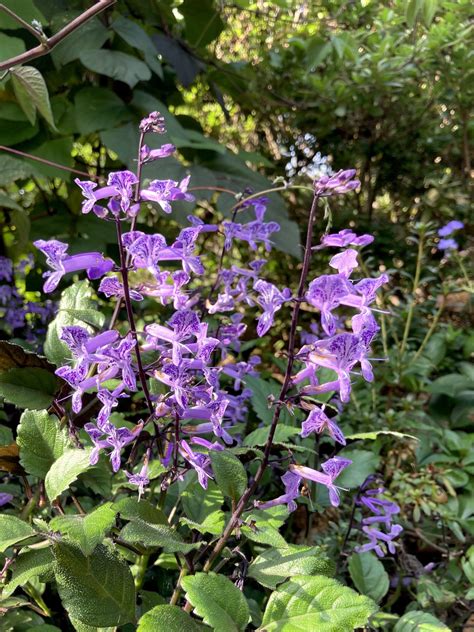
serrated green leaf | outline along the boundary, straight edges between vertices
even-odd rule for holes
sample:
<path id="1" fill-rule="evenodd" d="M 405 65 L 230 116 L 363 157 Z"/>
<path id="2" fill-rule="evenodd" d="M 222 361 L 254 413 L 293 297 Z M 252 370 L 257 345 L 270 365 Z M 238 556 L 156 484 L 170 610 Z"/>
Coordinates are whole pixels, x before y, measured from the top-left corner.
<path id="1" fill-rule="evenodd" d="M 251 563 L 249 567 L 248 575 L 265 587 L 274 589 L 288 578 L 298 575 L 315 575 L 319 574 L 330 576 L 334 575 L 335 565 L 320 548 L 302 545 L 289 545 L 284 548 L 266 550 Z"/>
<path id="2" fill-rule="evenodd" d="M 57 390 L 58 384 L 57 377 L 46 369 L 31 367 L 11 369 L 0 374 L 0 397 L 20 408 L 41 409 L 49 407 Z"/>
<path id="3" fill-rule="evenodd" d="M 389 577 L 382 563 L 373 555 L 369 552 L 351 554 L 349 561 L 349 572 L 355 586 L 359 592 L 368 596 L 378 603 L 387 593 L 389 589 Z"/>
<path id="4" fill-rule="evenodd" d="M 48 414 L 46 410 L 36 411 L 26 410 L 21 416 L 17 432 L 17 443 L 20 449 L 20 461 L 26 472 L 34 476 L 44 478 L 54 462 L 62 455 L 69 443 L 66 430 L 60 428 L 57 418 Z"/>
<path id="5" fill-rule="evenodd" d="M 140 519 L 135 519 L 127 524 L 122 530 L 120 535 L 123 540 L 131 543 L 140 544 L 147 548 L 163 548 L 165 552 L 176 552 L 187 553 L 192 550 L 199 547 L 199 543 L 193 544 L 185 542 L 180 535 L 169 526 L 160 524 L 149 524 Z"/>
<path id="6" fill-rule="evenodd" d="M 216 483 L 224 495 L 237 502 L 243 494 L 247 486 L 247 475 L 245 469 L 239 459 L 231 453 L 227 451 L 216 451 L 212 450 L 209 454 L 211 461 L 212 469 Z"/>
<path id="7" fill-rule="evenodd" d="M 73 515 L 59 516 L 52 519 L 50 523 L 51 529 L 58 531 L 68 537 L 74 544 L 78 545 L 83 554 L 87 556 L 93 552 L 97 545 L 102 542 L 107 532 L 115 522 L 116 513 L 113 509 L 112 503 L 106 503 L 88 514 L 84 515 Z"/>
<path id="8" fill-rule="evenodd" d="M 59 593 L 63 606 L 71 617 L 90 626 L 102 627 L 123 625 L 135 619 L 135 588 L 133 578 L 128 564 L 104 545 L 98 545 L 91 556 L 85 557 L 78 547 L 63 542 L 53 544 L 53 552 L 55 559 L 54 569 Z"/>
<path id="9" fill-rule="evenodd" d="M 53 129 L 55 129 L 55 125 L 51 108 L 48 91 L 44 78 L 38 70 L 31 66 L 16 66 L 11 71 L 12 75 L 22 87 L 24 91 L 24 98 L 28 96 L 35 107 Z"/>
<path id="10" fill-rule="evenodd" d="M 201 632 L 207 628 L 194 619 L 187 613 L 177 606 L 171 605 L 158 605 L 143 615 L 138 622 L 137 632 Z"/>
<path id="11" fill-rule="evenodd" d="M 12 577 L 3 590 L 3 596 L 10 596 L 18 586 L 23 586 L 31 579 L 40 575 L 43 575 L 51 571 L 53 566 L 53 556 L 49 546 L 48 548 L 33 550 L 28 550 L 20 554 L 16 559 L 12 567 Z"/>
<path id="12" fill-rule="evenodd" d="M 181 518 L 180 522 L 190 528 L 198 531 L 203 534 L 205 533 L 209 533 L 213 535 L 219 535 L 223 530 L 225 526 L 225 513 L 221 510 L 217 510 L 207 516 L 201 523 L 195 522 L 187 518 Z"/>
<path id="13" fill-rule="evenodd" d="M 323 632 L 350 632 L 366 624 L 371 614 L 377 611 L 377 605 L 368 597 L 359 595 L 354 591 L 335 580 L 321 576 L 312 577 L 308 576 L 298 576 L 289 580 L 271 595 L 266 607 L 260 632 L 306 632 L 310 630 L 317 630 Z"/>
<path id="14" fill-rule="evenodd" d="M 81 473 L 91 467 L 90 460 L 91 449 L 79 450 L 81 449 L 68 449 L 53 463 L 46 476 L 45 481 L 45 487 L 48 498 L 53 501 L 74 482 Z"/>
<path id="15" fill-rule="evenodd" d="M 90 323 L 94 323 L 96 327 L 100 328 L 105 321 L 105 317 L 101 312 L 97 310 L 91 298 L 91 290 L 88 281 L 84 280 L 73 284 L 65 290 L 62 294 L 56 318 L 51 322 L 48 328 L 44 349 L 46 357 L 53 363 L 59 366 L 64 365 L 70 357 L 70 350 L 60 338 L 62 332 L 62 328 L 66 326 L 76 325 L 85 327 L 90 330 Z M 79 311 L 81 317 L 75 317 L 75 311 Z M 85 312 L 87 313 L 87 322 L 84 320 Z"/>
<path id="16" fill-rule="evenodd" d="M 148 501 L 143 499 L 139 501 L 134 498 L 123 498 L 113 504 L 114 511 L 120 514 L 120 517 L 126 520 L 133 520 L 138 519 L 151 524 L 161 524 L 166 525 L 168 524 L 166 516 L 161 510 L 154 506 Z"/>
<path id="17" fill-rule="evenodd" d="M 236 632 L 245 629 L 249 620 L 249 608 L 243 593 L 226 577 L 212 572 L 210 573 L 197 573 L 193 576 L 183 577 L 182 586 L 186 593 L 186 598 L 193 606 L 197 614 L 209 625 L 216 630 L 225 630 L 229 632 Z"/>
<path id="18" fill-rule="evenodd" d="M 140 81 L 148 81 L 151 77 L 151 71 L 145 63 L 135 57 L 119 51 L 111 50 L 102 49 L 98 50 L 90 50 L 82 51 L 79 57 L 82 64 L 90 70 L 126 83 L 132 88 Z"/>
<path id="19" fill-rule="evenodd" d="M 179 493 L 185 516 L 194 522 L 202 523 L 208 515 L 221 508 L 224 498 L 222 493 L 214 482 L 210 481 L 207 490 L 204 490 L 197 480 L 195 473 L 191 472 L 186 476 L 184 481 L 179 481 Z"/>
<path id="20" fill-rule="evenodd" d="M 0 516 L 0 552 L 4 552 L 10 546 L 37 534 L 36 533 L 29 524 L 13 516 L 4 514 Z"/>
<path id="21" fill-rule="evenodd" d="M 438 632 L 442 631 L 446 632 L 450 632 L 450 628 L 429 613 L 415 610 L 403 615 L 397 622 L 394 627 L 393 632 Z"/>

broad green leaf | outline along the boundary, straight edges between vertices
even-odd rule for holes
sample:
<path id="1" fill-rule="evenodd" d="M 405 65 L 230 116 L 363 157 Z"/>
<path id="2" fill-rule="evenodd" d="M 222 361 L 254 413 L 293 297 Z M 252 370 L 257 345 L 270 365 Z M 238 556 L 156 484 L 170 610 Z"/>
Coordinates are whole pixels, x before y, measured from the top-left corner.
<path id="1" fill-rule="evenodd" d="M 77 632 L 116 632 L 118 628 L 114 627 L 101 627 L 99 628 L 95 626 L 91 626 L 83 623 L 73 617 L 69 617 L 71 623 L 76 631 Z M 44 632 L 38 629 L 37 632 Z"/>
<path id="2" fill-rule="evenodd" d="M 58 381 L 57 377 L 46 369 L 38 368 L 24 368 L 20 369 L 11 369 L 0 374 L 0 397 L 2 397 L 8 402 L 13 404 L 19 408 L 42 409 L 49 407 L 57 390 L 58 385 Z"/>
<path id="3" fill-rule="evenodd" d="M 246 376 L 245 383 L 252 391 L 252 398 L 251 396 L 252 405 L 259 419 L 266 425 L 270 425 L 272 421 L 274 412 L 274 408 L 271 404 L 272 399 L 277 401 L 281 387 L 275 380 L 268 381 L 250 376 Z M 280 424 L 290 426 L 293 421 L 287 410 L 283 408 L 281 412 L 280 419 Z"/>
<path id="4" fill-rule="evenodd" d="M 354 584 L 358 591 L 371 598 L 378 603 L 387 593 L 389 589 L 389 577 L 382 563 L 374 555 L 368 552 L 356 553 L 352 554 L 349 560 L 349 571 Z"/>
<path id="5" fill-rule="evenodd" d="M 102 23 L 100 18 L 97 18 L 87 21 L 56 46 L 51 53 L 52 58 L 56 66 L 64 65 L 74 60 L 78 59 L 82 51 L 91 49 L 98 50 L 105 43 L 110 36 L 110 32 Z M 71 11 L 67 11 L 57 18 L 58 23 L 57 25 L 58 29 L 66 25 L 75 15 L 71 15 Z"/>
<path id="6" fill-rule="evenodd" d="M 131 46 L 143 52 L 146 62 L 153 71 L 161 78 L 163 78 L 163 71 L 157 55 L 157 51 L 149 35 L 135 22 L 120 16 L 111 24 L 111 28 L 126 42 Z"/>
<path id="7" fill-rule="evenodd" d="M 12 577 L 3 590 L 3 595 L 7 596 L 11 595 L 18 586 L 23 586 L 31 579 L 38 576 L 43 575 L 51 571 L 53 566 L 53 556 L 49 547 L 44 549 L 28 550 L 20 554 L 12 566 Z"/>
<path id="8" fill-rule="evenodd" d="M 247 602 L 243 594 L 227 577 L 213 573 L 200 573 L 182 578 L 182 586 L 186 593 L 186 598 L 193 606 L 196 612 L 206 623 L 216 630 L 225 630 L 229 632 L 237 632 L 246 628 L 250 616 Z"/>
<path id="9" fill-rule="evenodd" d="M 91 449 L 68 449 L 53 463 L 46 476 L 45 481 L 45 487 L 48 498 L 53 501 L 75 481 L 79 475 L 90 467 L 90 459 Z"/>
<path id="10" fill-rule="evenodd" d="M 209 455 L 211 459 L 212 470 L 217 484 L 224 495 L 237 502 L 245 491 L 247 484 L 247 475 L 244 467 L 238 458 L 228 451 L 210 451 Z"/>
<path id="11" fill-rule="evenodd" d="M 163 512 L 148 501 L 143 499 L 139 501 L 135 498 L 123 498 L 113 504 L 114 511 L 120 514 L 121 519 L 130 520 L 138 519 L 148 523 L 168 525 L 167 519 Z"/>
<path id="12" fill-rule="evenodd" d="M 411 29 L 414 25 L 418 15 L 424 4 L 424 0 L 406 0 L 406 11 L 405 16 L 408 25 Z"/>
<path id="13" fill-rule="evenodd" d="M 53 552 L 55 559 L 54 569 L 59 593 L 63 606 L 71 617 L 90 626 L 102 627 L 123 625 L 135 619 L 135 588 L 133 578 L 128 564 L 104 545 L 98 545 L 91 556 L 85 557 L 78 547 L 64 542 L 58 542 L 53 545 Z"/>
<path id="14" fill-rule="evenodd" d="M 185 29 L 186 38 L 193 47 L 204 47 L 217 38 L 225 26 L 222 20 L 213 0 L 200 0 L 199 4 L 192 0 L 185 0 L 180 6 L 180 13 L 185 17 L 186 31 Z"/>
<path id="15" fill-rule="evenodd" d="M 342 488 L 346 488 L 353 489 L 360 486 L 367 477 L 375 472 L 379 464 L 380 457 L 376 454 L 367 450 L 345 450 L 340 455 L 353 461 L 352 464 L 347 467 L 340 475 L 337 480 L 337 485 Z"/>
<path id="16" fill-rule="evenodd" d="M 201 523 L 211 514 L 221 508 L 224 501 L 224 496 L 214 482 L 209 482 L 207 490 L 204 490 L 197 480 L 195 473 L 191 472 L 186 475 L 185 480 L 179 482 L 179 492 L 181 501 L 184 511 L 186 517 L 194 522 Z"/>
<path id="17" fill-rule="evenodd" d="M 361 596 L 351 589 L 341 584 L 336 580 L 321 576 L 312 577 L 303 575 L 292 578 L 271 595 L 266 607 L 260 632 L 306 632 L 311 629 L 320 632 L 351 632 L 357 628 L 365 626 L 370 616 L 377 611 L 377 606 L 372 600 L 365 596 Z"/>
<path id="18" fill-rule="evenodd" d="M 24 91 L 24 98 L 29 97 L 35 107 L 53 129 L 55 129 L 55 126 L 47 87 L 44 79 L 40 72 L 35 68 L 31 66 L 17 66 L 11 70 L 12 75 L 22 87 Z"/>
<path id="19" fill-rule="evenodd" d="M 385 430 L 379 430 L 377 431 L 372 431 L 360 433 L 356 433 L 348 435 L 346 435 L 346 439 L 353 440 L 376 440 L 378 436 L 383 435 L 393 436 L 401 439 L 403 438 L 407 438 L 418 441 L 419 439 L 413 435 L 408 434 L 395 431 Z"/>
<path id="20" fill-rule="evenodd" d="M 158 605 L 143 615 L 138 622 L 137 632 L 201 632 L 206 628 L 191 617 L 188 613 L 183 611 L 180 607 L 172 605 Z"/>
<path id="21" fill-rule="evenodd" d="M 303 545 L 289 545 L 284 548 L 266 550 L 256 557 L 249 567 L 248 575 L 265 587 L 274 589 L 288 578 L 298 575 L 322 575 L 333 576 L 335 571 L 335 565 L 320 548 Z"/>
<path id="22" fill-rule="evenodd" d="M 56 318 L 51 322 L 48 328 L 44 349 L 46 357 L 52 362 L 58 366 L 64 365 L 70 357 L 70 350 L 60 339 L 63 327 L 67 326 L 76 325 L 85 327 L 89 329 L 91 324 L 98 328 L 102 326 L 105 320 L 105 316 L 101 312 L 97 310 L 94 303 L 91 299 L 91 291 L 88 281 L 84 280 L 73 284 L 65 290 L 62 294 Z M 74 315 L 79 309 L 80 317 Z"/>
<path id="23" fill-rule="evenodd" d="M 44 357 L 25 349 L 19 345 L 2 340 L 0 343 L 0 372 L 6 371 L 13 368 L 27 368 L 34 367 L 47 369 L 52 373 L 54 373 L 55 367 Z"/>
<path id="24" fill-rule="evenodd" d="M 37 20 L 45 26 L 48 22 L 32 0 L 3 0 L 2 3 L 8 8 L 18 14 L 21 18 L 29 23 L 33 20 Z M 0 29 L 4 30 L 9 29 L 23 29 L 23 26 L 19 22 L 3 12 L 0 12 Z"/>
<path id="25" fill-rule="evenodd" d="M 58 531 L 68 537 L 74 544 L 78 545 L 84 555 L 88 556 L 93 552 L 97 545 L 102 542 L 107 532 L 115 522 L 116 513 L 113 509 L 112 503 L 107 503 L 99 507 L 87 515 L 72 515 L 60 516 L 53 518 L 50 523 L 51 529 Z"/>
<path id="26" fill-rule="evenodd" d="M 13 101 L 7 102 L 0 101 L 0 144 L 8 146 L 13 146 L 30 139 L 37 135 L 39 130 L 39 126 L 37 122 L 32 126 L 19 104 Z M 2 156 L 2 162 L 7 158 L 11 158 L 8 156 Z M 6 178 L 2 173 L 2 180 Z M 12 158 L 9 160 L 18 160 Z"/>
<path id="27" fill-rule="evenodd" d="M 23 179 L 28 177 L 32 174 L 32 170 L 28 164 L 25 161 L 9 156 L 5 152 L 5 154 L 0 155 L 0 186 L 12 183 L 19 179 Z M 0 137 L 1 139 L 1 132 Z"/>
<path id="28" fill-rule="evenodd" d="M 23 40 L 19 38 L 9 36 L 3 33 L 0 33 L 0 61 L 3 61 L 18 55 L 22 53 L 26 50 L 25 44 Z"/>
<path id="29" fill-rule="evenodd" d="M 36 411 L 26 410 L 21 416 L 17 431 L 17 443 L 20 449 L 20 461 L 26 472 L 34 476 L 44 478 L 56 459 L 60 457 L 68 445 L 68 439 L 66 429 L 61 429 L 57 418 L 49 415 L 46 410 Z"/>
<path id="30" fill-rule="evenodd" d="M 34 156 L 57 163 L 66 167 L 74 167 L 74 160 L 72 156 L 72 152 L 74 143 L 72 135 L 65 137 L 49 140 L 37 147 L 32 149 L 30 153 Z M 24 159 L 31 163 L 34 168 L 42 175 L 48 178 L 60 178 L 67 181 L 71 180 L 71 173 L 63 169 L 30 159 Z"/>
<path id="31" fill-rule="evenodd" d="M 88 50 L 81 52 L 79 58 L 83 65 L 90 70 L 126 83 L 132 88 L 140 81 L 148 81 L 151 77 L 151 71 L 145 63 L 135 57 L 119 51 L 111 50 L 102 49 L 98 50 Z"/>
<path id="32" fill-rule="evenodd" d="M 86 87 L 78 91 L 74 99 L 75 115 L 77 126 L 81 134 L 87 134 L 95 131 L 113 128 L 118 124 L 126 120 L 130 117 L 130 113 L 121 99 L 113 92 L 105 88 L 97 87 Z"/>
<path id="33" fill-rule="evenodd" d="M 170 527 L 166 525 L 158 524 L 149 524 L 140 519 L 135 519 L 127 524 L 121 531 L 121 538 L 127 542 L 140 544 L 148 548 L 162 548 L 167 552 L 177 552 L 186 553 L 200 546 L 198 543 L 194 544 L 186 543 L 179 534 Z"/>
<path id="34" fill-rule="evenodd" d="M 7 194 L 2 192 L 0 192 L 0 207 L 7 208 L 9 208 L 22 211 L 22 207 L 16 202 Z"/>
<path id="35" fill-rule="evenodd" d="M 36 116 L 37 110 L 34 102 L 31 98 L 29 93 L 21 80 L 12 73 L 10 76 L 16 99 L 32 126 L 36 124 Z"/>
<path id="36" fill-rule="evenodd" d="M 245 437 L 242 445 L 251 446 L 264 446 L 267 441 L 270 429 L 269 425 L 264 427 L 258 428 Z M 293 437 L 299 434 L 300 430 L 299 428 L 278 424 L 275 432 L 273 444 L 286 443 Z"/>
<path id="37" fill-rule="evenodd" d="M 29 524 L 11 515 L 1 514 L 0 517 L 0 552 L 4 552 L 9 547 L 36 534 Z"/>
<path id="38" fill-rule="evenodd" d="M 252 541 L 278 548 L 284 548 L 288 546 L 287 542 L 279 532 L 279 528 L 284 524 L 288 517 L 288 511 L 285 506 L 278 506 L 265 510 L 261 510 L 255 509 L 251 512 L 245 514 L 245 522 L 241 528 L 242 534 Z"/>
<path id="39" fill-rule="evenodd" d="M 394 627 L 393 632 L 438 632 L 442 631 L 446 632 L 450 632 L 450 628 L 429 613 L 415 610 L 403 615 L 397 622 Z"/>
<path id="40" fill-rule="evenodd" d="M 186 518 L 181 518 L 180 522 L 190 528 L 198 531 L 203 534 L 208 533 L 215 535 L 221 534 L 225 526 L 225 515 L 222 510 L 218 510 L 208 515 L 201 523 L 192 521 Z"/>
<path id="41" fill-rule="evenodd" d="M 444 394 L 454 398 L 460 391 L 467 390 L 473 386 L 473 381 L 469 378 L 460 374 L 448 374 L 437 379 L 428 386 L 427 390 L 433 394 Z"/>

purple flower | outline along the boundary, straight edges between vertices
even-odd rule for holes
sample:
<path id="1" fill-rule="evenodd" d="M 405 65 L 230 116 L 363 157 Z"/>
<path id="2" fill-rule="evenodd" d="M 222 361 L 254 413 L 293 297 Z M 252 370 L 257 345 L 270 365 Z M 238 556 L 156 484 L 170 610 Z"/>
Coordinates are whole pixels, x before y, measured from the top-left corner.
<path id="1" fill-rule="evenodd" d="M 357 257 L 358 253 L 353 249 L 348 249 L 344 251 L 333 256 L 330 261 L 329 264 L 332 268 L 336 269 L 339 273 L 348 278 L 351 274 L 354 269 L 358 267 Z"/>
<path id="2" fill-rule="evenodd" d="M 9 503 L 13 500 L 14 496 L 12 494 L 3 492 L 0 492 L 0 507 L 1 507 Z"/>
<path id="3" fill-rule="evenodd" d="M 121 461 L 121 449 L 134 441 L 140 433 L 143 427 L 143 423 L 138 424 L 131 432 L 127 427 L 117 428 L 111 423 L 107 422 L 102 429 L 91 423 L 85 424 L 84 428 L 91 438 L 94 448 L 91 454 L 90 461 L 92 465 L 97 464 L 99 458 L 100 450 L 113 448 L 109 455 L 113 471 L 116 472 L 120 469 Z"/>
<path id="4" fill-rule="evenodd" d="M 164 212 L 171 213 L 172 209 L 170 202 L 176 200 L 194 201 L 195 197 L 187 192 L 187 187 L 190 179 L 190 175 L 179 182 L 171 180 L 154 180 L 150 182 L 147 188 L 141 190 L 140 195 L 142 200 L 154 202 L 160 206 Z"/>
<path id="5" fill-rule="evenodd" d="M 146 326 L 145 331 L 151 337 L 171 343 L 172 347 L 172 359 L 174 364 L 178 365 L 180 361 L 182 352 L 187 350 L 187 346 L 183 343 L 192 337 L 201 334 L 199 318 L 196 313 L 190 310 L 182 310 L 176 312 L 168 322 L 170 328 L 162 325 L 154 324 Z"/>
<path id="6" fill-rule="evenodd" d="M 62 278 L 65 274 L 82 270 L 86 270 L 89 278 L 94 279 L 99 278 L 111 270 L 114 266 L 113 261 L 104 258 L 103 255 L 97 252 L 83 253 L 70 256 L 66 254 L 69 245 L 53 239 L 48 241 L 38 240 L 34 242 L 35 247 L 42 251 L 46 256 L 46 262 L 53 272 L 47 272 L 42 275 L 48 279 L 45 283 L 43 288 L 46 293 L 54 291 Z"/>
<path id="7" fill-rule="evenodd" d="M 139 125 L 139 128 L 142 133 L 148 133 L 150 132 L 155 133 L 162 134 L 166 133 L 165 120 L 159 111 L 155 111 L 150 113 L 146 117 L 142 119 Z"/>
<path id="8" fill-rule="evenodd" d="M 171 155 L 176 151 L 176 147 L 172 144 L 163 144 L 160 148 L 156 149 L 150 149 L 146 144 L 141 147 L 140 157 L 143 163 L 151 162 L 157 159 L 169 157 Z"/>
<path id="9" fill-rule="evenodd" d="M 403 530 L 402 525 L 393 525 L 388 533 L 385 533 L 377 529 L 366 526 L 362 526 L 362 531 L 365 533 L 369 540 L 369 542 L 357 548 L 357 552 L 365 552 L 374 550 L 379 557 L 384 557 L 385 553 L 384 546 L 386 546 L 391 554 L 395 554 L 396 549 L 393 540 L 400 535 Z"/>
<path id="10" fill-rule="evenodd" d="M 452 220 L 444 226 L 438 230 L 439 237 L 447 237 L 457 230 L 464 228 L 464 223 L 458 220 Z"/>
<path id="11" fill-rule="evenodd" d="M 300 488 L 302 477 L 298 474 L 288 470 L 281 478 L 282 481 L 285 487 L 285 493 L 282 495 L 272 500 L 264 502 L 257 502 L 256 506 L 260 509 L 264 510 L 276 506 L 287 504 L 288 510 L 290 512 L 295 511 L 297 507 L 295 500 L 300 496 Z"/>
<path id="12" fill-rule="evenodd" d="M 283 304 L 291 299 L 291 291 L 288 287 L 281 291 L 274 285 L 263 280 L 259 280 L 254 284 L 253 289 L 258 293 L 257 302 L 263 309 L 262 315 L 258 318 L 257 329 L 257 334 L 261 337 L 270 329 L 273 323 L 275 313 L 280 309 Z"/>
<path id="13" fill-rule="evenodd" d="M 207 489 L 208 484 L 208 480 L 212 478 L 210 458 L 203 454 L 194 452 L 185 440 L 180 440 L 178 449 L 180 453 L 196 472 L 198 477 L 199 482 L 204 489 Z"/>
<path id="14" fill-rule="evenodd" d="M 457 250 L 459 246 L 457 242 L 453 239 L 452 238 L 449 238 L 445 239 L 440 239 L 440 240 L 437 245 L 438 250 Z"/>
<path id="15" fill-rule="evenodd" d="M 149 484 L 148 471 L 148 467 L 145 463 L 138 474 L 132 474 L 125 472 L 126 475 L 129 480 L 129 483 L 133 484 L 138 486 L 138 500 L 140 501 L 141 497 L 144 492 L 144 488 Z"/>
<path id="16" fill-rule="evenodd" d="M 348 170 L 341 170 L 330 176 L 324 175 L 314 182 L 314 189 L 316 194 L 320 197 L 326 197 L 338 194 L 344 194 L 353 190 L 360 186 L 360 181 L 354 178 L 356 171 L 355 169 L 350 169 Z"/>
<path id="17" fill-rule="evenodd" d="M 13 276 L 13 270 L 12 261 L 8 257 L 0 256 L 0 280 L 12 281 Z"/>
<path id="18" fill-rule="evenodd" d="M 90 181 L 81 181 L 76 178 L 75 183 L 81 188 L 83 196 L 85 199 L 82 205 L 82 212 L 86 214 L 93 210 L 96 215 L 103 218 L 107 215 L 107 210 L 96 203 L 100 200 L 109 199 L 108 209 L 117 217 L 121 211 L 128 217 L 133 217 L 138 213 L 139 205 L 133 202 L 135 185 L 139 182 L 133 172 L 125 170 L 126 171 L 114 172 L 109 174 L 106 187 L 97 188 L 97 183 Z"/>
<path id="19" fill-rule="evenodd" d="M 317 249 L 327 246 L 334 247 L 345 247 L 350 245 L 357 246 L 364 246 L 373 242 L 374 238 L 372 235 L 366 234 L 358 236 L 350 229 L 345 229 L 338 232 L 338 233 L 326 235 L 322 238 L 320 246 L 316 246 Z"/>
<path id="20" fill-rule="evenodd" d="M 123 284 L 115 277 L 106 277 L 101 280 L 98 290 L 102 292 L 109 298 L 113 296 L 118 297 L 124 297 L 124 291 Z M 143 300 L 143 296 L 137 290 L 130 289 L 129 293 L 131 298 L 134 300 L 139 301 Z"/>
<path id="21" fill-rule="evenodd" d="M 343 445 L 346 445 L 346 440 L 341 430 L 337 424 L 325 414 L 324 410 L 317 407 L 315 407 L 310 413 L 306 420 L 302 423 L 301 437 L 305 438 L 314 432 L 320 434 L 326 429 L 331 437 L 337 442 Z"/>
<path id="22" fill-rule="evenodd" d="M 353 462 L 351 460 L 338 457 L 333 457 L 322 464 L 323 473 L 307 467 L 293 464 L 289 466 L 290 471 L 297 474 L 303 478 L 323 485 L 327 487 L 331 504 L 336 507 L 340 504 L 340 499 L 338 489 L 334 483 L 335 480 L 343 470 Z"/>
<path id="23" fill-rule="evenodd" d="M 166 239 L 160 234 L 151 235 L 143 233 L 139 231 L 132 231 L 134 232 L 125 233 L 122 238 L 124 246 L 131 257 L 134 267 L 140 269 L 146 269 L 158 278 L 160 271 L 157 263 L 161 255 L 167 248 Z"/>
<path id="24" fill-rule="evenodd" d="M 336 328 L 336 322 L 332 314 L 332 310 L 339 306 L 345 298 L 353 293 L 352 285 L 349 282 L 343 275 L 338 274 L 336 275 L 323 275 L 319 277 L 311 282 L 305 297 L 308 302 L 321 311 L 321 323 L 324 330 L 328 335 L 334 335 Z"/>
<path id="25" fill-rule="evenodd" d="M 94 363 L 96 359 L 94 355 L 100 348 L 109 346 L 116 342 L 119 337 L 118 331 L 112 330 L 108 330 L 96 336 L 91 336 L 87 330 L 79 326 L 68 326 L 62 328 L 60 339 L 64 341 L 72 352 L 74 358 L 77 362 L 77 366 L 85 365 L 88 371 L 90 364 Z"/>

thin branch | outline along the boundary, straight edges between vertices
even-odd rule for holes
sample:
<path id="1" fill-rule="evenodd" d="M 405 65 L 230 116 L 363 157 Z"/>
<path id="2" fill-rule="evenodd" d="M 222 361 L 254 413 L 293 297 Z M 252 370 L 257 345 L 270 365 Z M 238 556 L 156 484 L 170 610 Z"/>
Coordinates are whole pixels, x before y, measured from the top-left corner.
<path id="1" fill-rule="evenodd" d="M 100 0 L 68 24 L 56 34 L 43 40 L 39 45 L 27 51 L 0 63 L 0 71 L 9 69 L 13 67 L 30 61 L 46 54 L 50 52 L 54 47 L 79 28 L 86 22 L 104 10 L 115 4 L 116 0 Z"/>
<path id="2" fill-rule="evenodd" d="M 41 42 L 42 45 L 44 40 L 44 36 L 42 36 L 41 32 L 36 29 L 29 23 L 24 20 L 10 9 L 3 4 L 0 3 L 0 10 L 8 15 L 24 27 L 27 30 L 37 39 Z"/>
<path id="3" fill-rule="evenodd" d="M 3 151 L 21 156 L 25 158 L 29 159 L 66 171 L 80 175 L 84 176 L 93 180 L 95 179 L 99 179 L 97 176 L 72 168 L 66 166 L 25 152 L 19 150 L 4 146 L 0 146 L 0 151 Z"/>

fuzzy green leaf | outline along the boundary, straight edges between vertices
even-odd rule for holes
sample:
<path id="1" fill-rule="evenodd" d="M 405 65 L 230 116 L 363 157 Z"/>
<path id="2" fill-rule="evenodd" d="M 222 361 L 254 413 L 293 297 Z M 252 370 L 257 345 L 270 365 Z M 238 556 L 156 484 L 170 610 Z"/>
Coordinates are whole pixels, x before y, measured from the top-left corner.
<path id="1" fill-rule="evenodd" d="M 393 632 L 450 632 L 450 628 L 440 621 L 430 613 L 414 610 L 405 614 L 399 619 L 394 627 Z"/>
<path id="2" fill-rule="evenodd" d="M 320 632 L 350 632 L 366 624 L 371 614 L 377 611 L 377 606 L 372 600 L 365 596 L 361 596 L 351 589 L 330 578 L 319 576 L 314 577 L 302 575 L 292 578 L 271 595 L 266 607 L 260 632 L 306 632 L 311 629 Z"/>
<path id="3" fill-rule="evenodd" d="M 45 486 L 48 497 L 51 501 L 56 499 L 59 495 L 69 487 L 71 483 L 75 481 L 79 475 L 90 467 L 90 459 L 91 449 L 82 450 L 78 449 L 68 449 L 54 462 L 47 474 L 45 480 Z"/>
<path id="4" fill-rule="evenodd" d="M 244 467 L 238 458 L 228 451 L 210 451 L 210 455 L 213 473 L 217 484 L 224 495 L 236 501 L 243 495 L 247 486 L 247 475 Z"/>
<path id="5" fill-rule="evenodd" d="M 20 449 L 20 462 L 27 472 L 31 475 L 44 478 L 54 462 L 62 455 L 69 443 L 66 430 L 60 428 L 56 417 L 48 415 L 47 410 L 35 411 L 26 410 L 21 417 L 17 432 L 17 443 Z"/>
<path id="6" fill-rule="evenodd" d="M 359 592 L 368 596 L 378 603 L 387 594 L 389 587 L 389 577 L 382 564 L 375 556 L 368 552 L 357 554 L 351 555 L 349 562 L 349 571 L 355 586 Z"/>
<path id="7" fill-rule="evenodd" d="M 3 514 L 5 515 L 0 515 L 0 552 L 4 552 L 9 547 L 36 534 L 29 524 L 13 516 Z"/>
<path id="8" fill-rule="evenodd" d="M 47 87 L 44 79 L 40 72 L 35 68 L 31 66 L 15 66 L 11 72 L 16 81 L 13 86 L 21 86 L 21 92 L 25 100 L 30 98 L 30 101 L 53 129 L 55 129 L 54 121 Z M 18 99 L 23 109 L 22 100 Z M 14 92 L 18 93 L 16 87 Z M 28 113 L 25 112 L 29 118 Z"/>
<path id="9" fill-rule="evenodd" d="M 158 605 L 143 615 L 138 622 L 137 632 L 200 632 L 208 628 L 199 623 L 195 620 L 187 613 L 177 606 L 171 605 Z"/>
<path id="10" fill-rule="evenodd" d="M 106 533 L 114 523 L 116 514 L 111 503 L 106 503 L 85 516 L 81 515 L 73 515 L 59 516 L 52 519 L 50 524 L 51 528 L 67 536 L 73 543 L 78 545 L 84 555 L 88 556 L 93 552 L 97 545 L 103 541 Z"/>
<path id="11" fill-rule="evenodd" d="M 40 409 L 48 407 L 53 399 L 58 387 L 58 379 L 54 374 L 45 369 L 34 367 L 18 368 L 11 369 L 0 374 L 0 397 L 20 408 Z"/>
<path id="12" fill-rule="evenodd" d="M 53 556 L 49 547 L 44 549 L 29 550 L 19 555 L 12 567 L 13 572 L 10 580 L 3 590 L 3 596 L 10 596 L 18 586 L 24 586 L 30 579 L 47 573 L 52 570 L 53 564 Z"/>
<path id="13" fill-rule="evenodd" d="M 274 589 L 285 580 L 296 575 L 325 575 L 332 576 L 336 570 L 334 564 L 320 548 L 302 545 L 290 545 L 284 548 L 269 549 L 257 556 L 250 566 L 248 572 L 249 576 L 265 587 Z"/>
<path id="14" fill-rule="evenodd" d="M 78 547 L 61 541 L 53 546 L 55 560 L 54 569 L 59 593 L 63 606 L 71 617 L 90 626 L 102 627 L 123 625 L 134 620 L 135 614 L 135 588 L 133 578 L 128 564 L 104 545 L 98 545 L 91 556 L 85 557 Z"/>
<path id="15" fill-rule="evenodd" d="M 127 542 L 140 544 L 148 548 L 162 548 L 167 552 L 177 552 L 186 553 L 200 546 L 198 543 L 194 544 L 189 544 L 185 542 L 178 533 L 166 525 L 158 524 L 149 524 L 141 520 L 137 519 L 128 523 L 121 531 L 121 538 Z"/>
<path id="16" fill-rule="evenodd" d="M 197 573 L 192 576 L 185 577 L 182 581 L 182 586 L 186 593 L 186 598 L 193 606 L 197 614 L 209 625 L 216 630 L 226 630 L 226 632 L 237 632 L 245 629 L 249 620 L 249 608 L 243 593 L 226 577 L 212 572 L 210 573 Z"/>

